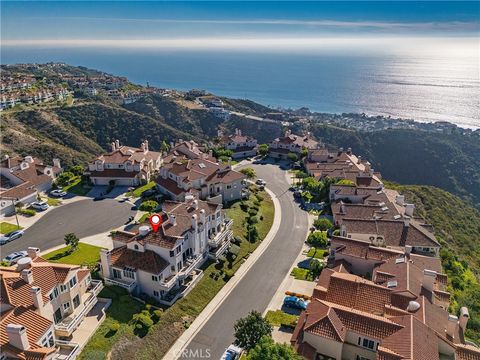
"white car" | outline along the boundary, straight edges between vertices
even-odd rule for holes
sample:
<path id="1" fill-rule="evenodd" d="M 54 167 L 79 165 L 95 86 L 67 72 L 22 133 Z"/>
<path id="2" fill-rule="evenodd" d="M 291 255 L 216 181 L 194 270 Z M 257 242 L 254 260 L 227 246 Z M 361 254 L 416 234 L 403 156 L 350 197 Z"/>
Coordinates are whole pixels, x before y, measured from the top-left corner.
<path id="1" fill-rule="evenodd" d="M 10 254 L 2 260 L 10 265 L 13 265 L 17 263 L 18 260 L 27 256 L 27 251 L 19 251 L 11 254 Z"/>
<path id="2" fill-rule="evenodd" d="M 243 349 L 234 345 L 230 345 L 223 354 L 220 360 L 234 360 L 239 359 L 243 350 Z"/>
<path id="3" fill-rule="evenodd" d="M 40 202 L 36 201 L 38 202 L 33 202 L 30 206 L 36 210 L 38 210 L 43 211 L 48 209 L 49 207 L 49 205 L 45 202 Z"/>
<path id="4" fill-rule="evenodd" d="M 24 235 L 24 231 L 22 230 L 16 230 L 1 236 L 0 237 L 0 245 L 3 245 L 9 242 L 17 239 Z"/>
<path id="5" fill-rule="evenodd" d="M 259 178 L 256 182 L 257 185 L 261 185 L 265 186 L 266 185 L 266 181 L 262 179 Z"/>
<path id="6" fill-rule="evenodd" d="M 61 189 L 55 189 L 57 190 L 52 190 L 50 193 L 51 196 L 56 197 L 62 197 L 68 194 L 67 193 L 67 192 Z"/>

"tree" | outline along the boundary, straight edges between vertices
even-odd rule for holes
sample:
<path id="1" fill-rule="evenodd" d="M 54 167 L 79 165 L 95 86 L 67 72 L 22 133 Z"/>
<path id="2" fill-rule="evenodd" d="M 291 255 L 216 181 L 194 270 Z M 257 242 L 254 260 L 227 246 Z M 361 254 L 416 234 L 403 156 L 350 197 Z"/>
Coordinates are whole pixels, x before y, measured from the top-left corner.
<path id="1" fill-rule="evenodd" d="M 149 200 L 142 202 L 139 208 L 142 211 L 151 212 L 155 211 L 158 206 L 159 205 L 157 201 L 152 200 Z"/>
<path id="2" fill-rule="evenodd" d="M 315 278 L 320 274 L 323 268 L 323 267 L 319 260 L 315 259 L 311 259 L 310 262 L 309 267 L 310 271 Z"/>
<path id="3" fill-rule="evenodd" d="M 296 353 L 294 348 L 287 344 L 281 344 L 275 343 L 271 337 L 264 336 L 254 348 L 250 350 L 247 356 L 247 360 L 301 360 L 302 358 Z"/>
<path id="4" fill-rule="evenodd" d="M 310 202 L 313 198 L 313 197 L 309 191 L 303 191 L 301 194 L 302 197 L 305 202 Z"/>
<path id="5" fill-rule="evenodd" d="M 81 176 L 83 174 L 84 170 L 83 166 L 79 165 L 75 165 L 68 168 L 68 172 L 70 172 L 76 176 Z"/>
<path id="6" fill-rule="evenodd" d="M 253 349 L 259 342 L 263 336 L 271 336 L 273 328 L 262 316 L 259 312 L 253 310 L 245 317 L 240 319 L 235 323 L 234 327 L 235 345 L 239 346 L 247 350 Z"/>
<path id="7" fill-rule="evenodd" d="M 65 171 L 58 175 L 58 176 L 56 180 L 58 185 L 63 186 L 69 185 L 70 181 L 76 176 L 71 172 L 69 171 Z"/>
<path id="8" fill-rule="evenodd" d="M 168 143 L 164 140 L 164 142 L 163 140 L 160 148 L 161 152 L 167 153 L 170 149 L 170 147 Z"/>
<path id="9" fill-rule="evenodd" d="M 76 250 L 78 246 L 79 240 L 79 238 L 73 233 L 69 233 L 64 236 L 64 238 L 65 244 L 70 247 L 70 252 L 72 252 Z"/>
<path id="10" fill-rule="evenodd" d="M 252 224 L 249 224 L 247 227 L 247 238 L 249 241 L 249 242 L 253 243 L 257 241 L 259 237 L 258 230 L 256 226 Z"/>
<path id="11" fill-rule="evenodd" d="M 332 227 L 333 225 L 331 221 L 326 218 L 319 218 L 315 220 L 313 224 L 316 229 L 322 231 L 326 231 Z"/>
<path id="12" fill-rule="evenodd" d="M 269 147 L 268 144 L 261 144 L 260 146 L 259 144 L 258 151 L 261 156 L 265 156 L 267 155 L 269 151 Z"/>
<path id="13" fill-rule="evenodd" d="M 248 179 L 252 179 L 256 177 L 256 173 L 254 169 L 252 168 L 244 168 L 240 170 L 241 173 L 247 176 Z"/>
<path id="14" fill-rule="evenodd" d="M 294 162 L 298 160 L 298 158 L 297 154 L 293 153 L 294 152 L 289 152 L 287 155 L 287 157 L 289 160 Z"/>
<path id="15" fill-rule="evenodd" d="M 308 154 L 308 150 L 307 148 L 303 148 L 300 153 L 300 157 L 303 158 L 307 156 Z"/>
<path id="16" fill-rule="evenodd" d="M 328 240 L 326 232 L 322 231 L 316 231 L 311 233 L 310 233 L 307 239 L 307 241 L 310 245 L 321 248 L 325 248 L 328 244 Z"/>

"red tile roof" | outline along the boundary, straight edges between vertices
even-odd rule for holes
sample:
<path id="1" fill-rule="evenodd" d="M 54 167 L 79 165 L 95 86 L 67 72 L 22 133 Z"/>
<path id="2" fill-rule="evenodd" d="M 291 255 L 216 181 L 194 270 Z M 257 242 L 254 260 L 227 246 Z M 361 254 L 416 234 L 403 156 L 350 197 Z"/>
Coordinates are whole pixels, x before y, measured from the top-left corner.
<path id="1" fill-rule="evenodd" d="M 169 264 L 168 262 L 155 252 L 149 250 L 141 251 L 137 251 L 129 249 L 125 246 L 113 249 L 110 253 L 112 266 L 122 269 L 125 267 L 141 270 L 154 274 L 160 274 Z"/>

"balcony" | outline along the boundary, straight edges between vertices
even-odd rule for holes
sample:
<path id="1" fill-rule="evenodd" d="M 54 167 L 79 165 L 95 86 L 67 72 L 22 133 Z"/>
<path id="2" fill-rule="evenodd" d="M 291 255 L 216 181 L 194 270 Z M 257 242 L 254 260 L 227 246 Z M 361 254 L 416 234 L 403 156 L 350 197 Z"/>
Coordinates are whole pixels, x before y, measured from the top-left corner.
<path id="1" fill-rule="evenodd" d="M 223 225 L 221 232 L 220 232 L 214 236 L 210 237 L 208 241 L 208 245 L 215 248 L 216 247 L 220 246 L 227 238 L 229 239 L 233 236 L 233 232 L 230 230 L 232 226 L 233 222 L 234 221 L 230 219 L 226 219 Z"/>
<path id="2" fill-rule="evenodd" d="M 173 305 L 176 301 L 182 297 L 186 296 L 193 288 L 203 276 L 203 271 L 199 269 L 195 269 L 189 276 L 187 276 L 181 285 L 166 294 L 160 299 L 157 300 L 162 304 L 169 306 Z"/>
<path id="3" fill-rule="evenodd" d="M 87 313 L 94 307 L 98 300 L 97 297 L 98 293 L 103 289 L 103 283 L 98 280 L 92 280 L 90 285 L 90 289 L 82 296 L 81 303 L 73 312 L 73 313 L 64 318 L 61 322 L 55 325 L 55 332 L 57 336 L 62 337 L 69 337 L 72 333 L 78 326 L 84 318 Z"/>
<path id="4" fill-rule="evenodd" d="M 60 340 L 56 340 L 56 343 L 57 351 L 53 357 L 52 360 L 74 360 L 78 356 L 80 352 L 80 348 L 79 344 L 72 342 Z"/>
<path id="5" fill-rule="evenodd" d="M 184 262 L 184 266 L 178 274 L 178 278 L 182 279 L 188 276 L 195 268 L 199 266 L 203 263 L 204 259 L 202 255 L 198 255 L 187 258 Z"/>
<path id="6" fill-rule="evenodd" d="M 124 288 L 130 293 L 132 293 L 136 286 L 136 282 L 135 281 L 131 282 L 124 282 L 120 280 L 116 279 L 106 278 L 104 280 L 106 285 L 110 285 L 117 286 Z"/>
<path id="7" fill-rule="evenodd" d="M 214 259 L 214 260 L 219 258 L 229 247 L 230 247 L 231 243 L 230 240 L 226 241 L 221 245 L 220 246 L 215 248 L 211 248 L 209 251 L 209 258 Z"/>

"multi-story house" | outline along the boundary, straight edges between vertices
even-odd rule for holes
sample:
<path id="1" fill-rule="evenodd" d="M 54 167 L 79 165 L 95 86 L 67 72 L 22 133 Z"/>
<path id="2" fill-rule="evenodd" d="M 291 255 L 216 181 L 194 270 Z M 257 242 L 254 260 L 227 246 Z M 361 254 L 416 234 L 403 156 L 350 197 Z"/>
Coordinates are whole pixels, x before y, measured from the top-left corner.
<path id="1" fill-rule="evenodd" d="M 20 203 L 24 205 L 28 205 L 35 201 L 38 193 L 48 191 L 57 175 L 63 170 L 58 159 L 53 159 L 53 165 L 46 165 L 40 160 L 31 156 L 19 157 L 9 157 L 7 154 L 0 163 L 0 176 L 1 180 L 0 189 L 0 214 L 6 215 L 14 212 L 15 204 Z"/>
<path id="2" fill-rule="evenodd" d="M 113 182 L 115 185 L 124 186 L 136 186 L 140 184 L 148 182 L 159 169 L 162 163 L 161 153 L 149 150 L 148 139 L 142 143 L 140 148 L 136 148 L 127 146 L 120 146 L 118 139 L 111 144 L 112 150 L 110 153 L 102 155 L 88 164 L 88 170 L 84 173 L 89 176 L 94 185 L 108 185 Z"/>
<path id="3" fill-rule="evenodd" d="M 221 205 L 198 200 L 190 196 L 182 203 L 170 201 L 165 201 L 162 206 L 164 221 L 156 234 L 149 225 L 143 224 L 133 231 L 118 231 L 113 234 L 113 241 L 114 247 L 111 251 L 101 250 L 101 265 L 103 277 L 106 283 L 121 286 L 136 294 L 144 293 L 164 304 L 170 305 L 190 291 L 203 274 L 199 268 L 208 258 L 216 259 L 220 256 L 229 248 L 232 237 L 231 225 L 232 221 L 226 218 Z"/>
<path id="4" fill-rule="evenodd" d="M 38 256 L 39 248 L 28 248 L 28 256 L 19 260 L 15 266 L 0 268 L 0 288 L 1 292 L 0 311 L 1 315 L 0 324 L 0 351 L 2 358 L 25 359 L 73 359 L 79 350 L 78 344 L 68 342 L 74 332 L 97 302 L 97 296 L 103 286 L 101 281 L 93 280 L 88 269 L 83 269 L 76 265 L 50 263 Z"/>
<path id="5" fill-rule="evenodd" d="M 281 159 L 288 159 L 288 153 L 300 154 L 303 149 L 315 149 L 318 145 L 317 141 L 312 139 L 309 133 L 303 136 L 292 134 L 291 130 L 287 130 L 284 136 L 276 139 L 271 142 L 269 148 L 270 156 Z"/>
<path id="6" fill-rule="evenodd" d="M 196 194 L 200 199 L 223 203 L 240 199 L 247 196 L 246 187 L 246 176 L 239 172 L 235 171 L 228 165 L 217 163 L 213 157 L 209 154 L 201 153 L 197 155 L 192 153 L 187 156 L 178 157 L 175 155 L 170 154 L 164 159 L 164 163 L 156 180 L 158 190 L 173 200 L 182 202 L 187 194 Z M 176 147 L 176 152 L 179 153 L 180 147 Z"/>
<path id="7" fill-rule="evenodd" d="M 242 135 L 241 129 L 235 129 L 235 135 L 225 136 L 220 132 L 218 133 L 221 143 L 226 150 L 231 150 L 233 153 L 231 157 L 235 159 L 256 156 L 257 152 L 257 140 L 253 137 Z"/>

